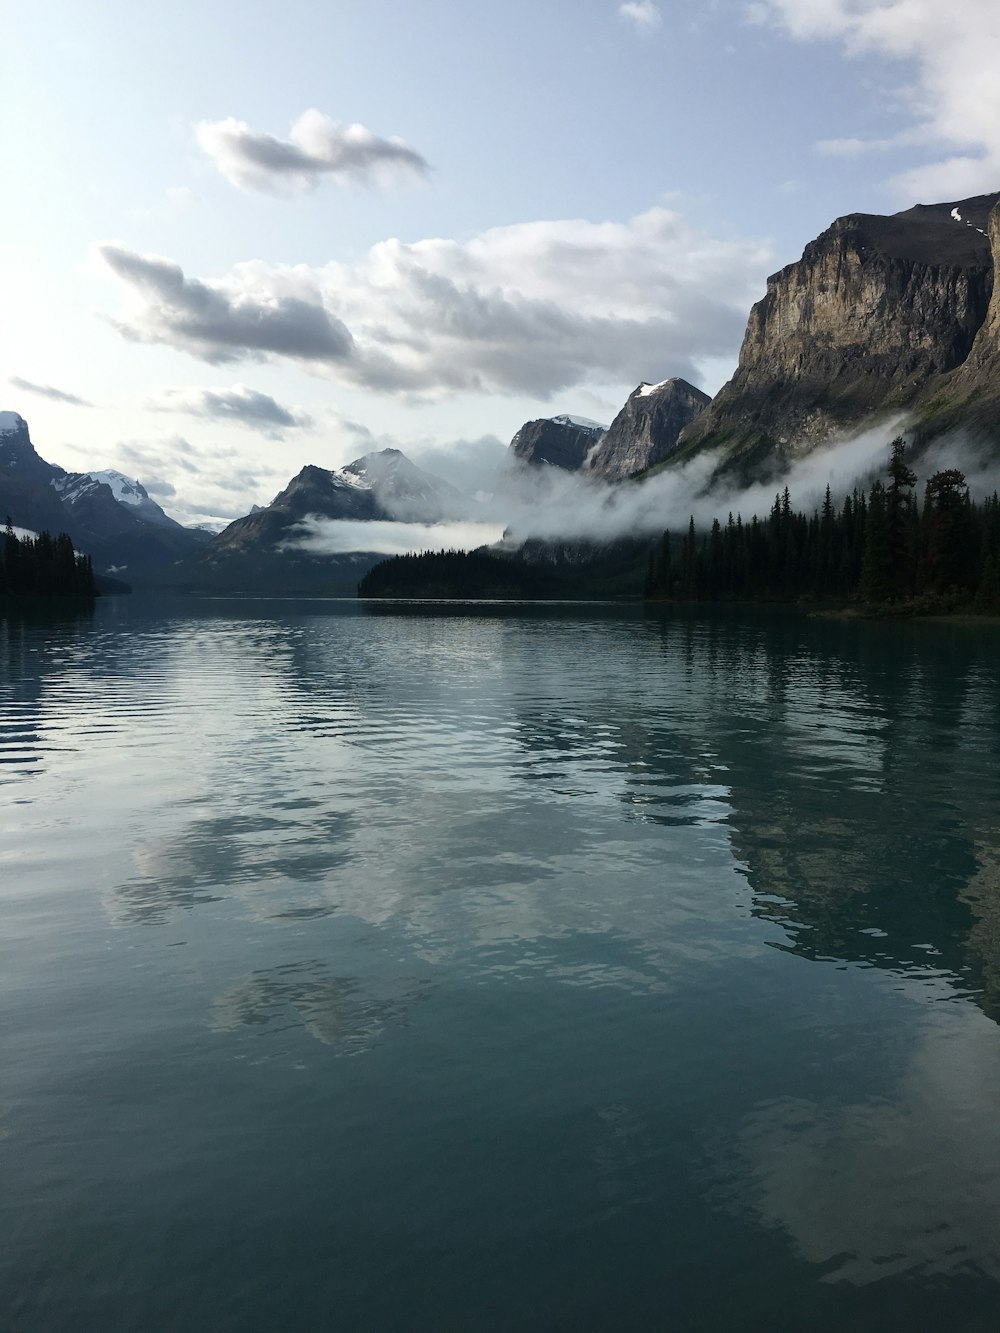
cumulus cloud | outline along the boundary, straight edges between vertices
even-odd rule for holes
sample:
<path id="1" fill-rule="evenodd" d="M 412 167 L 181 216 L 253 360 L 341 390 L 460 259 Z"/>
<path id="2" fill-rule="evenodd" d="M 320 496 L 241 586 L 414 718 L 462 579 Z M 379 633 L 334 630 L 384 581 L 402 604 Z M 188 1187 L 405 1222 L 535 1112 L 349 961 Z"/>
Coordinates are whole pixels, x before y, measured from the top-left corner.
<path id="1" fill-rule="evenodd" d="M 761 294 L 774 254 L 764 242 L 714 237 L 669 208 L 655 207 L 624 222 L 545 221 L 494 228 L 465 240 L 381 241 L 355 264 L 332 263 L 315 268 L 243 263 L 218 280 L 187 279 L 178 264 L 107 244 L 100 252 L 134 297 L 131 311 L 116 325 L 127 337 L 174 346 L 211 363 L 272 356 L 291 358 L 353 386 L 435 396 L 453 393 L 525 393 L 544 400 L 564 388 L 590 382 L 656 382 L 668 373 L 698 380 L 698 364 L 711 357 L 736 357 L 749 305 Z"/>
<path id="2" fill-rule="evenodd" d="M 287 194 L 312 190 L 325 177 L 371 184 L 399 173 L 421 176 L 428 174 L 428 163 L 418 151 L 400 138 L 381 138 L 361 124 L 341 125 L 314 108 L 306 110 L 292 126 L 287 141 L 252 129 L 247 123 L 233 118 L 199 124 L 195 130 L 200 146 L 229 181 L 242 189 Z"/>
<path id="3" fill-rule="evenodd" d="M 114 324 L 124 335 L 137 341 L 169 344 L 212 364 L 277 355 L 303 361 L 333 363 L 351 358 L 354 348 L 349 330 L 325 308 L 311 278 L 295 270 L 266 270 L 260 265 L 242 265 L 224 282 L 208 282 L 186 278 L 179 265 L 162 257 L 141 255 L 115 243 L 99 247 L 100 255 L 116 275 L 131 288 L 137 301 L 131 318 Z"/>
<path id="4" fill-rule="evenodd" d="M 630 0 L 630 2 L 620 4 L 618 8 L 619 15 L 632 23 L 641 31 L 648 31 L 660 27 L 662 20 L 661 13 L 657 5 L 650 0 Z"/>
<path id="5" fill-rule="evenodd" d="M 301 409 L 283 406 L 271 396 L 238 383 L 227 389 L 183 388 L 165 388 L 149 403 L 154 410 L 177 412 L 210 420 L 234 422 L 258 431 L 273 439 L 282 439 L 285 429 L 307 429 L 313 425 L 313 419 Z"/>
<path id="6" fill-rule="evenodd" d="M 74 406 L 87 407 L 93 407 L 92 403 L 88 400 L 50 385 L 37 384 L 17 376 L 10 376 L 7 382 L 14 387 L 26 392 L 44 397 L 50 400 Z"/>
<path id="7" fill-rule="evenodd" d="M 876 141 L 877 148 L 919 143 L 934 152 L 935 160 L 895 176 L 893 184 L 905 200 L 950 199 L 994 191 L 1000 186 L 1000 82 L 995 74 L 1000 65 L 1000 9 L 994 0 L 964 0 L 959 9 L 920 0 L 762 0 L 747 7 L 751 21 L 776 24 L 798 40 L 840 40 L 849 55 L 874 54 L 911 63 L 916 76 L 909 90 L 915 124 L 897 137 Z M 834 151 L 859 151 L 843 147 L 857 141 L 834 140 Z"/>

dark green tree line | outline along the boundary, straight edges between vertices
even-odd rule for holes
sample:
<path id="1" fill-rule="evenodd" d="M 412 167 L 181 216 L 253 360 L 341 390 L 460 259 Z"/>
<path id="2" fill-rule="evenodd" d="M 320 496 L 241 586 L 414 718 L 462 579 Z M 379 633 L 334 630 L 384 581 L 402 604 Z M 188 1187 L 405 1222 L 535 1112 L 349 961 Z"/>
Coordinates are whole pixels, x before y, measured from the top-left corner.
<path id="1" fill-rule="evenodd" d="M 680 543 L 667 532 L 650 553 L 646 591 L 648 596 L 681 600 L 855 600 L 872 605 L 908 605 L 919 599 L 942 605 L 971 605 L 979 611 L 1000 611 L 1000 501 L 995 493 L 978 504 L 970 496 L 964 475 L 956 469 L 941 470 L 927 481 L 921 508 L 915 499 L 916 475 L 906 462 L 903 438 L 891 443 L 887 483 L 876 479 L 867 493 L 856 487 L 838 508 L 828 487 L 821 507 L 810 515 L 793 509 L 788 489 L 777 495 L 766 519 L 729 514 L 726 523 L 714 520 L 708 532 L 697 532 L 693 516 Z"/>
<path id="2" fill-rule="evenodd" d="M 17 537 L 8 518 L 6 528 L 0 535 L 0 597 L 55 597 L 93 598 L 97 592 L 90 556 L 78 556 L 68 535 L 61 532 L 55 539 L 45 530 L 36 537 Z"/>

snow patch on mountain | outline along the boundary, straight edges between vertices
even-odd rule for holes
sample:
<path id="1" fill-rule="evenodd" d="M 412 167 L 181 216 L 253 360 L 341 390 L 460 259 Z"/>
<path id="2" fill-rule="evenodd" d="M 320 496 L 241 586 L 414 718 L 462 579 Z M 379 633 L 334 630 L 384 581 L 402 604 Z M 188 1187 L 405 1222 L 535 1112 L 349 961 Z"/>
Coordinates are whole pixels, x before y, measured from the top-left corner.
<path id="1" fill-rule="evenodd" d="M 330 477 L 334 485 L 345 485 L 357 490 L 372 490 L 373 482 L 368 469 L 358 463 L 349 465 L 342 469 L 336 469 L 330 470 Z"/>
<path id="2" fill-rule="evenodd" d="M 139 507 L 144 501 L 149 501 L 149 497 L 144 487 L 137 481 L 115 470 L 108 469 L 90 471 L 86 475 L 99 483 L 103 483 L 109 486 L 115 499 L 121 503 Z"/>
<path id="3" fill-rule="evenodd" d="M 63 475 L 51 478 L 50 485 L 65 502 L 72 505 L 84 495 L 95 489 L 97 484 L 89 474 L 68 473 Z"/>
<path id="4" fill-rule="evenodd" d="M 563 425 L 569 425 L 593 433 L 602 433 L 607 430 L 607 426 L 587 418 L 570 414 L 560 414 L 550 419 L 554 422 Z"/>
<path id="5" fill-rule="evenodd" d="M 0 434 L 7 434 L 17 432 L 26 428 L 26 422 L 19 414 L 11 411 L 0 411 Z"/>

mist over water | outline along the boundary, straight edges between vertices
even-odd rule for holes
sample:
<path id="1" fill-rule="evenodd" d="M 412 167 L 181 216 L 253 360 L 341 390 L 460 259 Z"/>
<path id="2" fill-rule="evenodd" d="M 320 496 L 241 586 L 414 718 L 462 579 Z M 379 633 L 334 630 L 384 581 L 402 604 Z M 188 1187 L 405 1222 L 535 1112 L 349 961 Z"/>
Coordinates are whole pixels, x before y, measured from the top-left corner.
<path id="1" fill-rule="evenodd" d="M 998 634 L 988 626 L 833 624 L 788 617 L 519 606 L 399 614 L 353 602 L 150 602 L 109 598 L 78 619 L 0 620 L 0 1007 L 5 1076 L 0 1109 L 0 1324 L 25 1330 L 285 1328 L 658 1328 L 695 1329 L 994 1328 L 1000 1284 L 1000 951 Z"/>

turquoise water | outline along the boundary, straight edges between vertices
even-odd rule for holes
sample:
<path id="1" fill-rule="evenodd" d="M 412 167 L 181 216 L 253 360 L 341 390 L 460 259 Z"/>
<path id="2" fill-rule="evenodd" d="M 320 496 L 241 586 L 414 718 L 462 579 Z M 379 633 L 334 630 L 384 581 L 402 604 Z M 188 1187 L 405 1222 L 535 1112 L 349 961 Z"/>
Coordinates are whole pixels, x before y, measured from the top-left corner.
<path id="1" fill-rule="evenodd" d="M 147 602 L 134 598 L 103 600 L 92 617 L 0 622 L 0 1326 L 6 1330 L 341 1329 L 996 1330 L 1000 1306 L 1000 632 L 987 626 L 829 624 L 788 617 L 698 617 L 570 606 L 389 609 L 327 602 Z"/>

